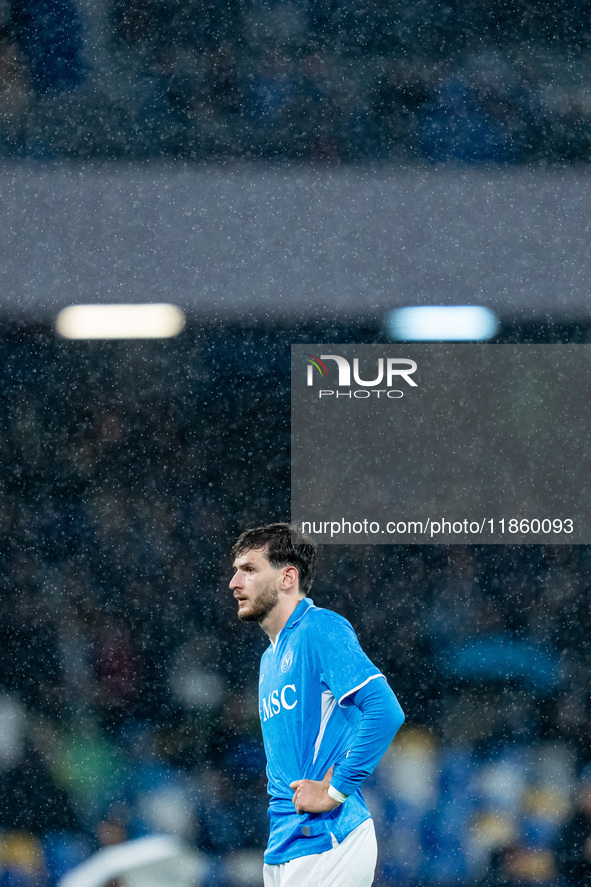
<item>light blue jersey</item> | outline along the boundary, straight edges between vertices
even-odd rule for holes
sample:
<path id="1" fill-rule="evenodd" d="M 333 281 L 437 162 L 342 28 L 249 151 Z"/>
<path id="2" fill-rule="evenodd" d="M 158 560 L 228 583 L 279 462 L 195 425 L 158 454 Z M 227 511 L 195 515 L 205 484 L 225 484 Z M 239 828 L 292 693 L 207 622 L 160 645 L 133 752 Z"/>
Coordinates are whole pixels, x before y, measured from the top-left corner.
<path id="1" fill-rule="evenodd" d="M 276 864 L 332 849 L 334 836 L 339 843 L 355 828 L 371 816 L 358 787 L 343 804 L 326 814 L 297 814 L 292 802 L 293 792 L 289 784 L 298 779 L 322 780 L 329 768 L 334 765 L 333 784 L 338 788 L 339 764 L 345 761 L 361 719 L 361 712 L 350 700 L 350 695 L 375 679 L 385 679 L 362 650 L 352 627 L 348 621 L 332 611 L 317 607 L 306 597 L 299 604 L 273 644 L 264 653 L 261 660 L 259 690 L 259 708 L 267 760 L 268 791 L 271 797 L 269 811 L 271 829 L 264 862 Z"/>

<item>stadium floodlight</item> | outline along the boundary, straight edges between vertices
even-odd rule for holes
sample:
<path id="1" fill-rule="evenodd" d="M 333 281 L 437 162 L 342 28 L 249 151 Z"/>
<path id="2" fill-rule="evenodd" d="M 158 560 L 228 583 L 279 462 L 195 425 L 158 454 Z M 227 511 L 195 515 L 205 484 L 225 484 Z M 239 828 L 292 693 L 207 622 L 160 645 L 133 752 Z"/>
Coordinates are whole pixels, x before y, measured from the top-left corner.
<path id="1" fill-rule="evenodd" d="M 56 321 L 56 330 L 62 337 L 70 339 L 136 339 L 167 338 L 179 334 L 185 326 L 185 316 L 182 310 L 175 305 L 162 303 L 150 304 L 90 304 L 72 305 L 59 312 Z"/>
<path id="2" fill-rule="evenodd" d="M 499 322 L 494 312 L 483 306 L 469 305 L 435 306 L 418 306 L 395 309 L 387 315 L 387 331 L 392 339 L 402 341 L 481 341 L 491 339 L 499 329 Z"/>

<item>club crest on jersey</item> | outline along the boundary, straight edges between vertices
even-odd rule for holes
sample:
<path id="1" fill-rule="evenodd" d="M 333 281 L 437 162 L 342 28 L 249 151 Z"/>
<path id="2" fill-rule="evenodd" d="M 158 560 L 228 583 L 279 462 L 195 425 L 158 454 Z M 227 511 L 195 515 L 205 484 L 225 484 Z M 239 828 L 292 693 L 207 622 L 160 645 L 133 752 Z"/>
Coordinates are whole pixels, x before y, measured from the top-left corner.
<path id="1" fill-rule="evenodd" d="M 293 659 L 293 655 L 292 651 L 288 651 L 283 658 L 281 665 L 281 671 L 284 673 L 288 671 L 291 666 Z"/>

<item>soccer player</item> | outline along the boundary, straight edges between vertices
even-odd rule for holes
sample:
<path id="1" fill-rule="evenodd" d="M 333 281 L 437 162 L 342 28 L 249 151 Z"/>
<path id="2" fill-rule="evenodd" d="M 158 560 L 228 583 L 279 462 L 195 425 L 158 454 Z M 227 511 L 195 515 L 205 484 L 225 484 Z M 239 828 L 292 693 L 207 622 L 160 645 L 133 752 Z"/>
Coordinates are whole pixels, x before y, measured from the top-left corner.
<path id="1" fill-rule="evenodd" d="M 359 785 L 374 770 L 405 717 L 387 681 L 362 650 L 350 622 L 334 612 L 316 606 L 306 595 L 311 586 L 317 558 L 316 544 L 288 524 L 278 523 L 245 531 L 232 547 L 234 574 L 230 586 L 238 603 L 238 618 L 244 622 L 257 621 L 271 640 L 260 661 L 259 707 L 267 764 L 270 834 L 264 858 L 264 887 L 371 887 L 378 855 L 373 824 Z"/>

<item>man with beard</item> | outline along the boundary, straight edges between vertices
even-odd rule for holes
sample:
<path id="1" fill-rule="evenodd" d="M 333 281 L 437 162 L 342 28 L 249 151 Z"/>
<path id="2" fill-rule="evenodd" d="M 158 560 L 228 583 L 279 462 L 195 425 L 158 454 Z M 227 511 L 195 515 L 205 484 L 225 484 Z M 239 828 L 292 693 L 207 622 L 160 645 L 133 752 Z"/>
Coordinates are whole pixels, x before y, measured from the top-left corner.
<path id="1" fill-rule="evenodd" d="M 270 835 L 264 859 L 264 887 L 371 887 L 377 855 L 373 822 L 360 790 L 361 781 L 373 771 L 405 718 L 384 677 L 363 652 L 351 624 L 337 613 L 318 607 L 306 595 L 310 589 L 318 556 L 314 542 L 287 524 L 279 523 L 244 531 L 232 548 L 234 574 L 230 586 L 238 603 L 238 618 L 245 622 L 257 621 L 271 641 L 260 662 L 259 709 L 267 761 Z"/>

